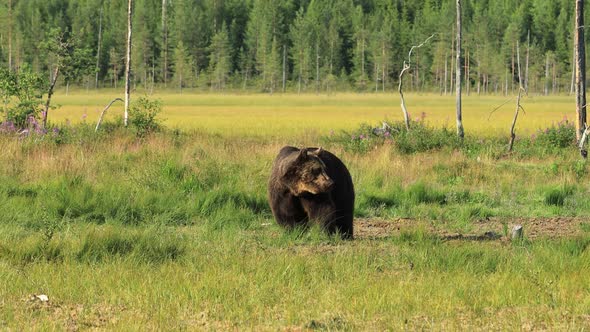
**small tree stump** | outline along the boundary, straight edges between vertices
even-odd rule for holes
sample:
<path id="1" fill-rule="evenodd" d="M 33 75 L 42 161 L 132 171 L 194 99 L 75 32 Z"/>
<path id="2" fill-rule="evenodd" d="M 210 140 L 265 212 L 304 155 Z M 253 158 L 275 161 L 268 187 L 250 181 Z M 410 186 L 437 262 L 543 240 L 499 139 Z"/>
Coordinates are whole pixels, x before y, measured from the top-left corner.
<path id="1" fill-rule="evenodd" d="M 521 225 L 515 225 L 512 230 L 511 238 L 513 241 L 516 240 L 522 240 L 523 236 L 523 226 Z"/>

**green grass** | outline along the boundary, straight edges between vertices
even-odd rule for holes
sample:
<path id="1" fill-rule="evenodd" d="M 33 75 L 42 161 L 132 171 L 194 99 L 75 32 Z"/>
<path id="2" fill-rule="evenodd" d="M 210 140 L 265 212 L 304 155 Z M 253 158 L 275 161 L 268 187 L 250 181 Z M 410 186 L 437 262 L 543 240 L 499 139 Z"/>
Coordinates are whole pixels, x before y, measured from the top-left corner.
<path id="1" fill-rule="evenodd" d="M 505 240 L 452 239 L 444 234 L 468 233 L 492 217 L 506 224 L 517 218 L 562 217 L 590 217 L 586 164 L 571 147 L 552 148 L 525 139 L 515 144 L 516 153 L 505 153 L 505 140 L 491 128 L 467 126 L 486 139 L 473 137 L 463 146 L 439 146 L 419 152 L 402 152 L 393 144 L 378 145 L 364 151 L 350 150 L 338 140 L 328 140 L 330 130 L 356 130 L 361 122 L 376 122 L 397 109 L 395 95 L 283 96 L 254 96 L 164 95 L 164 117 L 184 130 L 168 130 L 141 138 L 118 128 L 94 133 L 91 125 L 71 126 L 61 139 L 0 137 L 0 300 L 0 329 L 17 330 L 111 329 L 216 330 L 409 330 L 524 329 L 578 330 L 589 325 L 590 259 L 588 223 L 581 223 L 576 236 L 563 238 L 547 236 L 527 238 L 515 244 Z M 356 189 L 356 218 L 378 219 L 394 226 L 398 218 L 410 218 L 409 227 L 378 237 L 364 236 L 350 242 L 328 237 L 319 230 L 286 232 L 274 223 L 266 202 L 266 184 L 274 155 L 284 144 L 323 146 L 341 157 L 350 169 Z M 559 121 L 570 99 L 559 97 L 530 100 L 535 122 L 522 122 L 531 133 Z M 69 117 L 109 100 L 110 95 L 76 95 L 56 98 L 64 105 L 52 119 Z M 432 114 L 433 124 L 441 124 L 449 97 L 410 95 Z M 481 117 L 490 104 L 500 104 L 501 97 L 470 97 L 466 104 L 477 106 Z M 48 305 L 29 300 L 31 295 L 48 294 Z"/>
<path id="2" fill-rule="evenodd" d="M 442 329 L 475 328 L 521 329 L 524 325 L 543 326 L 559 329 L 578 328 L 588 323 L 586 314 L 590 308 L 587 298 L 589 259 L 588 240 L 536 241 L 523 247 L 472 242 L 448 243 L 418 231 L 375 241 L 342 242 L 317 235 L 297 236 L 285 234 L 275 226 L 258 226 L 247 231 L 235 230 L 221 232 L 206 226 L 157 230 L 106 225 L 89 229 L 75 227 L 61 239 L 52 241 L 49 246 L 62 248 L 58 259 L 52 256 L 13 261 L 3 256 L 0 274 L 5 282 L 0 288 L 3 300 L 0 318 L 5 328 L 63 329 L 70 324 L 117 329 L 252 329 L 273 330 L 291 327 L 374 330 L 438 328 Z M 26 301 L 28 294 L 49 294 L 50 304 L 42 307 Z M 34 255 L 37 250 L 22 244 L 11 250 Z M 83 310 L 76 318 L 68 319 L 80 306 Z M 151 232 L 169 234 L 160 240 Z"/>

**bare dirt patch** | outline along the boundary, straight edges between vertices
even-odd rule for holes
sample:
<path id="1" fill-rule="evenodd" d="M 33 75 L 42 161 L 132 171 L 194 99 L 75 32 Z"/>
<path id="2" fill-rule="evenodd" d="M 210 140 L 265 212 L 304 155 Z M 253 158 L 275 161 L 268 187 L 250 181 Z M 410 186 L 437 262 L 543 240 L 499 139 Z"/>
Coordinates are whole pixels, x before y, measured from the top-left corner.
<path id="1" fill-rule="evenodd" d="M 512 228 L 516 225 L 523 225 L 525 237 L 529 239 L 546 238 L 564 238 L 580 236 L 587 233 L 584 229 L 590 228 L 590 218 L 580 217 L 541 217 L 537 218 L 491 218 L 478 221 L 473 223 L 468 232 L 459 232 L 451 229 L 443 223 L 401 218 L 388 220 L 383 219 L 365 218 L 355 219 L 355 238 L 360 239 L 370 239 L 381 238 L 398 235 L 404 231 L 411 231 L 422 229 L 445 240 L 506 240 L 506 235 L 510 235 Z"/>
<path id="2" fill-rule="evenodd" d="M 33 295 L 24 300 L 26 309 L 31 314 L 35 313 L 34 317 L 40 317 L 46 315 L 51 318 L 54 322 L 58 322 L 66 331 L 75 331 L 89 329 L 104 328 L 117 322 L 117 314 L 125 310 L 123 306 L 114 306 L 103 304 L 99 305 L 87 306 L 80 304 L 63 304 L 50 300 L 43 302 Z M 39 316 L 39 312 L 45 315 Z"/>

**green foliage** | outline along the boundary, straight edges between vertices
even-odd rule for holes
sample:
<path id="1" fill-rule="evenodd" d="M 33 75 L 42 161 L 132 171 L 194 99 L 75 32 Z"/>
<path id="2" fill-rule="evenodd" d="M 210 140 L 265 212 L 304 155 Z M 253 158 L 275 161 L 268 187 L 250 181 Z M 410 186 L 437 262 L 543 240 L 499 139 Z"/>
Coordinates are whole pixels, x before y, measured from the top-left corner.
<path id="1" fill-rule="evenodd" d="M 158 114 L 162 112 L 162 103 L 158 100 L 151 100 L 146 97 L 140 97 L 132 103 L 129 109 L 130 124 L 138 136 L 142 137 L 161 129 L 160 119 L 157 118 Z"/>
<path id="2" fill-rule="evenodd" d="M 436 39 L 415 53 L 415 77 L 405 90 L 440 92 L 443 88 L 442 79 L 447 64 L 454 60 L 450 51 L 455 2 L 450 0 L 430 1 L 423 0 L 390 2 L 379 0 L 352 1 L 348 0 L 278 1 L 261 0 L 249 1 L 196 1 L 190 0 L 160 1 L 137 0 L 133 16 L 134 37 L 132 69 L 134 82 L 143 87 L 161 85 L 169 89 L 172 76 L 175 85 L 193 86 L 198 77 L 200 89 L 220 89 L 221 83 L 236 82 L 229 87 L 265 91 L 276 90 L 283 47 L 287 46 L 287 76 L 291 90 L 314 91 L 317 87 L 328 92 L 335 90 L 382 91 L 394 88 L 408 50 L 436 32 Z M 57 3 L 34 0 L 23 2 L 14 0 L 10 19 L 7 10 L 0 10 L 0 22 L 6 36 L 2 40 L 0 63 L 4 66 L 8 61 L 8 39 L 12 45 L 11 57 L 13 69 L 29 63 L 38 73 L 46 73 L 59 61 L 70 55 L 82 61 L 73 61 L 62 77 L 65 82 L 87 84 L 92 69 L 97 70 L 100 84 L 116 87 L 123 71 L 121 64 L 125 48 L 122 32 L 126 27 L 126 3 L 100 0 L 75 0 Z M 522 53 L 530 30 L 529 82 L 541 82 L 529 85 L 531 92 L 557 93 L 570 87 L 568 75 L 572 70 L 571 51 L 573 5 L 565 1 L 509 1 L 493 0 L 483 3 L 466 1 L 463 13 L 464 41 L 478 40 L 478 48 L 466 48 L 479 74 L 471 74 L 471 89 L 480 86 L 484 93 L 496 93 L 494 86 L 505 84 L 505 71 L 511 70 L 515 41 L 519 39 Z M 555 72 L 555 77 L 545 78 L 545 60 Z M 76 47 L 61 47 L 55 40 L 70 44 L 75 41 Z"/>

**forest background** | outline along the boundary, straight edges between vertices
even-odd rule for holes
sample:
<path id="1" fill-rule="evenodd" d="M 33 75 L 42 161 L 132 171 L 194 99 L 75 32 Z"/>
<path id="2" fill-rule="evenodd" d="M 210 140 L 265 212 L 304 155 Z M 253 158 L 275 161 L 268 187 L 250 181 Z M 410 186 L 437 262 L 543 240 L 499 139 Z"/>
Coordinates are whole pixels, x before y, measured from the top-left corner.
<path id="1" fill-rule="evenodd" d="M 157 89 L 165 88 L 216 91 L 278 92 L 389 91 L 397 87 L 399 73 L 411 47 L 434 35 L 426 47 L 415 50 L 412 60 L 413 71 L 407 77 L 406 90 L 450 94 L 454 88 L 454 65 L 455 3 L 451 0 L 200 0 L 135 0 L 133 18 L 132 80 L 134 88 Z M 519 41 L 526 88 L 532 94 L 573 93 L 573 20 L 574 2 L 561 0 L 467 0 L 463 4 L 463 44 L 462 69 L 466 79 L 465 93 L 510 94 L 518 88 L 516 49 Z M 55 57 L 42 47 L 57 29 L 89 58 L 79 63 L 92 63 L 91 67 L 60 78 L 57 85 L 90 88 L 123 86 L 127 2 L 116 0 L 4 0 L 0 6 L 0 65 L 13 69 L 27 66 L 51 79 Z"/>

